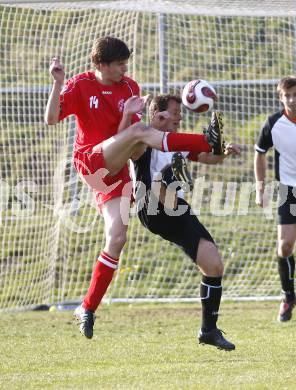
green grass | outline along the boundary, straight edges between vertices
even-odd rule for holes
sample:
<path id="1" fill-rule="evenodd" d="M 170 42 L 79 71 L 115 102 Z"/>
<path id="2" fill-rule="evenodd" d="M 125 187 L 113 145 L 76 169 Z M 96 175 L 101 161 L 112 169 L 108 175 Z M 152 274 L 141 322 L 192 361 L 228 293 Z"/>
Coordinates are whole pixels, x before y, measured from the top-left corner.
<path id="1" fill-rule="evenodd" d="M 0 389 L 202 389 L 295 389 L 295 338 L 296 334 L 295 321 L 285 324 L 279 324 L 276 320 L 278 302 L 229 303 L 223 302 L 219 324 L 227 333 L 227 337 L 236 344 L 237 349 L 232 352 L 221 351 L 209 346 L 201 346 L 196 343 L 196 334 L 200 321 L 200 304 L 183 304 L 119 305 L 103 306 L 99 312 L 95 327 L 95 336 L 91 341 L 80 336 L 72 320 L 72 312 L 29 312 L 3 315 L 1 319 L 2 329 L 0 340 Z"/>

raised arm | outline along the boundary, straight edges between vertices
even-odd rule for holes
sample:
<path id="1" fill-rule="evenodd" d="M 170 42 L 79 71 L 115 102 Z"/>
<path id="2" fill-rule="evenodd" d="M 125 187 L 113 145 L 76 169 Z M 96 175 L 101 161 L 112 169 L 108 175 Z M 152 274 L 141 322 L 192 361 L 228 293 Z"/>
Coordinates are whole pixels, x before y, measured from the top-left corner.
<path id="1" fill-rule="evenodd" d="M 132 119 L 135 114 L 142 112 L 150 96 L 151 95 L 146 95 L 142 97 L 136 96 L 134 96 L 130 97 L 125 103 L 124 107 L 123 116 L 118 128 L 118 133 L 124 130 L 132 124 Z"/>
<path id="2" fill-rule="evenodd" d="M 60 110 L 60 93 L 62 89 L 64 83 L 65 73 L 63 67 L 58 58 L 53 58 L 51 65 L 49 70 L 53 78 L 53 87 L 49 96 L 46 108 L 45 115 L 45 123 L 49 125 L 54 125 L 58 122 Z"/>
<path id="3" fill-rule="evenodd" d="M 255 151 L 254 164 L 254 169 L 256 184 L 256 203 L 259 207 L 263 207 L 264 182 L 266 173 L 266 154 Z"/>
<path id="4" fill-rule="evenodd" d="M 124 130 L 132 124 L 132 119 L 134 115 L 142 111 L 144 108 L 150 96 L 151 95 L 145 95 L 144 97 L 134 96 L 130 97 L 125 103 L 124 107 L 123 116 L 118 128 L 118 133 L 122 132 Z M 134 161 L 138 160 L 146 150 L 146 145 L 141 145 L 135 150 L 131 156 L 131 159 Z"/>

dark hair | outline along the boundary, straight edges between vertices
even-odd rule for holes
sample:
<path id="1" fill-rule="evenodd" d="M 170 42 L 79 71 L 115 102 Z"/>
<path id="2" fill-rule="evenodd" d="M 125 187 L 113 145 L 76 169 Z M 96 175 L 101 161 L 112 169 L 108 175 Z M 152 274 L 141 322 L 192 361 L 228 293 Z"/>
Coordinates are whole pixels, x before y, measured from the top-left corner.
<path id="1" fill-rule="evenodd" d="M 279 95 L 285 90 L 289 89 L 295 86 L 296 86 L 296 77 L 292 76 L 287 76 L 283 78 L 282 78 L 279 82 L 277 86 L 277 91 Z"/>
<path id="2" fill-rule="evenodd" d="M 94 65 L 99 65 L 97 64 L 104 63 L 109 64 L 114 61 L 122 61 L 127 60 L 130 56 L 133 50 L 129 50 L 126 44 L 121 40 L 117 38 L 107 36 L 107 37 L 100 38 L 95 40 L 91 53 L 91 59 Z"/>
<path id="3" fill-rule="evenodd" d="M 149 106 L 149 119 L 152 120 L 156 112 L 166 111 L 168 107 L 169 102 L 172 100 L 178 103 L 179 104 L 181 104 L 182 100 L 180 96 L 179 95 L 167 94 L 162 94 L 153 98 Z"/>

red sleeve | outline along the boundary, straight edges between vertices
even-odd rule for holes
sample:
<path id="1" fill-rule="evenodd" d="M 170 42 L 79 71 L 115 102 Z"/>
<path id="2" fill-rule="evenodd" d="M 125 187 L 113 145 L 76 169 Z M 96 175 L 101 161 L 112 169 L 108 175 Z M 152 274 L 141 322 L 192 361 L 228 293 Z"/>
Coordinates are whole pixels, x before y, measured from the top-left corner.
<path id="1" fill-rule="evenodd" d="M 62 90 L 60 96 L 60 111 L 59 120 L 61 120 L 72 114 L 76 114 L 78 110 L 78 87 L 76 86 L 75 79 L 69 79 Z"/>
<path id="2" fill-rule="evenodd" d="M 198 162 L 198 158 L 199 154 L 195 152 L 191 152 L 187 155 L 187 159 L 190 159 L 188 160 Z"/>

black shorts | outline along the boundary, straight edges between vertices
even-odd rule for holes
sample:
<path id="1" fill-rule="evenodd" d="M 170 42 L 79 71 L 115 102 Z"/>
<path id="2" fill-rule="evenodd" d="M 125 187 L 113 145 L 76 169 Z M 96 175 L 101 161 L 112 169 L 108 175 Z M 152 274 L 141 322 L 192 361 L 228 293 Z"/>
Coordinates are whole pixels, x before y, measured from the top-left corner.
<path id="1" fill-rule="evenodd" d="M 195 262 L 200 238 L 203 238 L 215 244 L 214 240 L 210 234 L 193 213 L 189 204 L 183 198 L 178 198 L 177 206 L 187 206 L 186 212 L 181 215 L 176 216 L 172 215 L 172 210 L 165 209 L 162 203 L 158 203 L 158 215 L 148 215 L 147 210 L 147 205 L 145 204 L 142 209 L 138 212 L 138 216 L 143 226 L 153 233 L 160 236 L 166 240 L 176 244 L 178 246 Z"/>
<path id="2" fill-rule="evenodd" d="M 292 224 L 296 224 L 296 187 L 287 186 L 280 183 L 279 188 L 279 195 L 278 218 L 278 224 L 281 225 Z"/>

